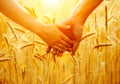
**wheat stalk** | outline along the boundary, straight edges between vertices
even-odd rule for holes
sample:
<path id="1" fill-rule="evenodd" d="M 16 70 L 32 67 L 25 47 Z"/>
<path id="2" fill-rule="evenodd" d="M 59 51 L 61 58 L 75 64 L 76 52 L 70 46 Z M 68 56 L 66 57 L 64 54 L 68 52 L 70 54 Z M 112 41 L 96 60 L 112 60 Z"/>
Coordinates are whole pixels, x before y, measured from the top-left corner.
<path id="1" fill-rule="evenodd" d="M 9 27 L 11 30 L 16 40 L 18 40 L 17 36 L 13 28 L 9 22 L 6 22 Z"/>
<path id="2" fill-rule="evenodd" d="M 0 62 L 3 62 L 11 60 L 11 58 L 0 58 Z"/>

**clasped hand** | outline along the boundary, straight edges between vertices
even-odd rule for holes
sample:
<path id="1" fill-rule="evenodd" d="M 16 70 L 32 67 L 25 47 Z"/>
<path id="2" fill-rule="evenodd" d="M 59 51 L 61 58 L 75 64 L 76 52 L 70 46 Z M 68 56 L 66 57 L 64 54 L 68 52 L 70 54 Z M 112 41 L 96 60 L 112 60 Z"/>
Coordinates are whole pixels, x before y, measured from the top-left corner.
<path id="1" fill-rule="evenodd" d="M 58 24 L 57 25 L 58 28 L 61 32 L 62 33 L 68 37 L 71 41 L 68 41 L 71 43 L 67 44 L 68 43 L 65 44 L 61 42 L 61 44 L 59 41 L 59 45 L 62 45 L 64 47 L 59 46 L 57 47 L 50 45 L 48 47 L 46 52 L 48 52 L 46 53 L 52 52 L 53 56 L 54 55 L 62 56 L 63 52 L 67 51 L 71 53 L 73 55 L 74 55 L 78 47 L 82 36 L 83 28 L 84 23 L 79 21 L 80 20 L 75 19 L 71 17 L 69 18 L 67 18 L 60 23 Z M 72 44 L 71 42 L 72 40 Z M 69 48 L 68 46 L 69 44 Z"/>

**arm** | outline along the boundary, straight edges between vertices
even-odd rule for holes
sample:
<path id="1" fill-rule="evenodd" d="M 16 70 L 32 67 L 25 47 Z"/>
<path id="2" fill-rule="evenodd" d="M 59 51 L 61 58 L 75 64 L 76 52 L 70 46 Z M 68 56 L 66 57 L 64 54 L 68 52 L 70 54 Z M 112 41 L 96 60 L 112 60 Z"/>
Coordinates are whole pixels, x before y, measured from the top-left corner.
<path id="1" fill-rule="evenodd" d="M 80 0 L 76 7 L 74 9 L 70 16 L 70 17 L 75 18 L 77 19 L 75 20 L 78 20 L 82 22 L 85 22 L 87 18 L 91 13 L 94 9 L 95 11 L 95 8 L 104 0 Z"/>
<path id="2" fill-rule="evenodd" d="M 6 16 L 15 22 L 21 25 L 31 31 L 35 33 L 38 33 L 37 25 L 39 24 L 37 20 L 26 12 L 15 0 L 1 0 L 0 5 L 0 12 L 1 12 Z M 43 25 L 40 25 L 40 27 L 43 27 Z M 37 29 L 34 29 L 35 28 Z"/>
<path id="3" fill-rule="evenodd" d="M 77 49 L 82 37 L 83 29 L 84 24 L 89 15 L 91 14 L 94 9 L 95 11 L 95 8 L 104 0 L 80 0 L 79 2 L 71 14 L 68 18 L 68 21 L 66 18 L 67 24 L 72 25 L 72 29 L 71 27 L 73 34 L 74 42 L 73 51 L 72 52 L 74 56 L 75 52 Z"/>
<path id="4" fill-rule="evenodd" d="M 1 0 L 0 3 L 0 11 L 9 18 L 15 22 L 19 24 L 29 30 L 35 33 L 39 36 L 49 45 L 62 50 L 68 50 L 67 47 L 70 47 L 72 43 L 70 39 L 61 32 L 59 30 L 56 25 L 52 24 L 48 25 L 43 25 L 40 23 L 33 17 L 26 12 L 15 0 Z"/>
<path id="5" fill-rule="evenodd" d="M 103 0 L 79 0 L 79 2 L 76 7 L 75 7 L 73 11 L 66 19 L 62 21 L 62 24 L 59 24 L 59 28 L 60 27 L 62 32 L 68 36 L 68 37 L 74 41 L 74 42 L 72 50 L 72 54 L 74 55 L 76 50 L 77 50 L 77 49 L 82 37 L 83 29 L 84 24 L 87 18 L 91 13 Z M 65 24 L 64 26 L 67 25 L 71 26 L 71 28 L 69 29 L 65 29 L 64 27 L 63 29 L 63 24 Z M 55 54 L 57 51 L 57 49 L 52 50 L 54 51 Z M 58 55 L 60 52 L 60 54 L 64 52 L 59 51 Z"/>

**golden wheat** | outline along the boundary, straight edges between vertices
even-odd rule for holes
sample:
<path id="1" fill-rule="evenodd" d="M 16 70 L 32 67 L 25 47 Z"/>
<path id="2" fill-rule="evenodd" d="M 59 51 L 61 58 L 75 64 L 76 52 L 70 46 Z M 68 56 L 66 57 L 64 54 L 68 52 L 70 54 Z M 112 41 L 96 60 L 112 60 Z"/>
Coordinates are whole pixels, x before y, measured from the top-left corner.
<path id="1" fill-rule="evenodd" d="M 120 2 L 119 0 L 106 0 L 89 16 L 85 24 L 84 29 L 83 36 L 80 43 L 79 47 L 75 55 L 76 56 L 71 56 L 70 53 L 66 52 L 62 55 L 62 57 L 57 56 L 50 53 L 46 53 L 47 46 L 38 36 L 27 30 L 17 24 L 16 24 L 4 16 L 5 15 L 0 14 L 0 84 L 120 84 L 120 11 L 120 4 L 119 6 Z M 43 3 L 45 1 L 41 0 L 18 0 L 19 3 L 33 16 L 37 19 L 46 24 L 59 22 L 70 14 L 70 13 L 75 6 L 78 1 L 79 0 L 59 0 L 61 1 L 58 6 L 54 9 L 48 10 Z M 7 21 L 7 26 L 6 24 Z"/>

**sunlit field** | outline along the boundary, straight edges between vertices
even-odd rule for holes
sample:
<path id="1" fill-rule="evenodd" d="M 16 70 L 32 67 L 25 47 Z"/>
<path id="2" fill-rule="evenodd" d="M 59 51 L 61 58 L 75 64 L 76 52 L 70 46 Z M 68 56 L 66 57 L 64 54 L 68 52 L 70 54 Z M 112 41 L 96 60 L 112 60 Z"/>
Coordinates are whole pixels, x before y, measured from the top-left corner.
<path id="1" fill-rule="evenodd" d="M 80 43 L 79 47 L 74 57 L 73 57 L 67 52 L 64 53 L 62 57 L 56 56 L 54 56 L 50 53 L 46 54 L 46 52 L 47 44 L 42 41 L 38 36 L 22 27 L 19 25 L 13 22 L 2 14 L 0 12 L 0 84 L 120 84 L 120 0 L 105 0 L 100 6 L 96 8 L 88 18 L 84 26 L 83 38 L 84 38 Z M 41 22 L 42 24 L 58 23 L 67 17 L 72 11 L 75 6 L 79 0 L 17 0 L 20 5 L 25 8 L 26 11 Z"/>

